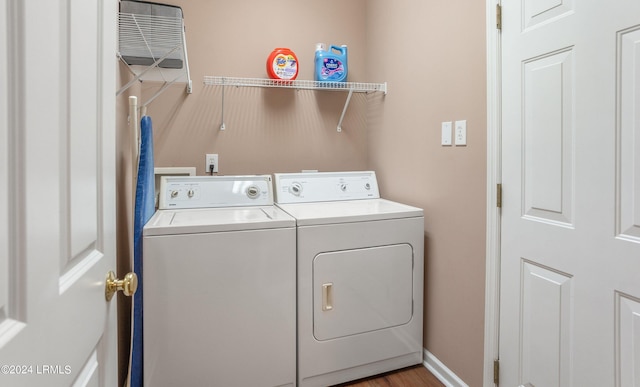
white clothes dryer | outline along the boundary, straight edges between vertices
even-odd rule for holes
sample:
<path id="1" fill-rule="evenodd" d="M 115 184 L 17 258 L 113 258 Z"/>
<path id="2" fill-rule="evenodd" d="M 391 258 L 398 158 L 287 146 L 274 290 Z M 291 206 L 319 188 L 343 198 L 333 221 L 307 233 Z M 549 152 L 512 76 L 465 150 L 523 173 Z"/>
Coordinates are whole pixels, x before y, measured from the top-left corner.
<path id="1" fill-rule="evenodd" d="M 423 327 L 424 218 L 422 209 L 394 202 L 380 198 L 375 172 L 360 172 L 275 174 L 276 204 L 297 220 L 297 269 L 298 386 L 327 386 L 421 363 L 423 356 L 422 331 Z"/>
<path id="2" fill-rule="evenodd" d="M 271 176 L 264 176 L 194 177 L 163 177 L 160 193 L 160 208 L 144 228 L 143 240 L 144 386 L 164 386 L 296 386 L 295 283 L 296 279 L 295 220 L 274 205 Z"/>

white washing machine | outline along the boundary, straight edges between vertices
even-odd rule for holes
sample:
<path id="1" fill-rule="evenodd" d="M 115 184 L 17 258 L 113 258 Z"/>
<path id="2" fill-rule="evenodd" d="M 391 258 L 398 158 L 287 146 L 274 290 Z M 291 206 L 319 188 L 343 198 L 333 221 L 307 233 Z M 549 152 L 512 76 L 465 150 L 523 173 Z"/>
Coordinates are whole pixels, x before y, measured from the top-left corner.
<path id="1" fill-rule="evenodd" d="M 160 194 L 160 208 L 144 228 L 143 239 L 144 386 L 164 386 L 296 386 L 296 353 L 295 300 L 296 284 L 295 220 L 274 205 L 271 176 L 199 177 L 163 177 Z"/>
<path id="2" fill-rule="evenodd" d="M 298 386 L 327 386 L 392 370 L 422 362 L 424 235 L 424 218 L 422 209 L 386 200 L 380 198 L 375 172 L 343 172 L 339 173 L 301 173 L 275 174 L 276 204 L 295 218 L 297 223 L 298 308 L 297 313 L 298 343 Z"/>

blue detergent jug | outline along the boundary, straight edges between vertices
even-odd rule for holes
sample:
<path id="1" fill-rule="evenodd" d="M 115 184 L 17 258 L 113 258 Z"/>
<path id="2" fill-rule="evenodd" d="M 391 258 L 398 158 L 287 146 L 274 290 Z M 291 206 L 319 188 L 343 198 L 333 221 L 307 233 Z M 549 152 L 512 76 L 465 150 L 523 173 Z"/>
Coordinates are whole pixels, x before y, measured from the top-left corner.
<path id="1" fill-rule="evenodd" d="M 347 74 L 348 70 L 347 65 L 347 45 L 338 46 L 332 45 L 325 52 L 323 43 L 316 46 L 315 59 L 315 81 L 340 82 L 345 82 L 347 79 Z"/>

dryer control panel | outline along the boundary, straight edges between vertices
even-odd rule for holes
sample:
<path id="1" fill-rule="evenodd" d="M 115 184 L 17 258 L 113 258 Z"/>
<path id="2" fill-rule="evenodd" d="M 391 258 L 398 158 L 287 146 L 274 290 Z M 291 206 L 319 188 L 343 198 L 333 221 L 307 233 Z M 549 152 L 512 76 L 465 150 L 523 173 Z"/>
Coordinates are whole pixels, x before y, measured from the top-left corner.
<path id="1" fill-rule="evenodd" d="M 258 176 L 163 176 L 161 182 L 159 196 L 159 209 L 209 208 L 243 206 L 266 206 L 274 204 L 271 175 L 260 175 Z"/>
<path id="2" fill-rule="evenodd" d="M 275 174 L 275 182 L 276 202 L 281 204 L 290 203 L 299 203 L 322 202 L 380 198 L 375 172 L 371 171 L 361 172 L 323 172 L 301 173 L 287 173 Z"/>

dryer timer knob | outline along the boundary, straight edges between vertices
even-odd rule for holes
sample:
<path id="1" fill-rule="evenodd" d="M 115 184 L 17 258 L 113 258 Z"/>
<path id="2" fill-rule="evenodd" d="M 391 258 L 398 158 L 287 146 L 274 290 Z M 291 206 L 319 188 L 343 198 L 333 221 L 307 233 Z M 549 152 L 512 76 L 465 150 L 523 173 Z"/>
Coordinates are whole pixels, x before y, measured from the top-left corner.
<path id="1" fill-rule="evenodd" d="M 302 184 L 301 184 L 297 182 L 293 182 L 289 188 L 289 192 L 295 196 L 300 196 L 302 192 L 303 189 Z"/>

